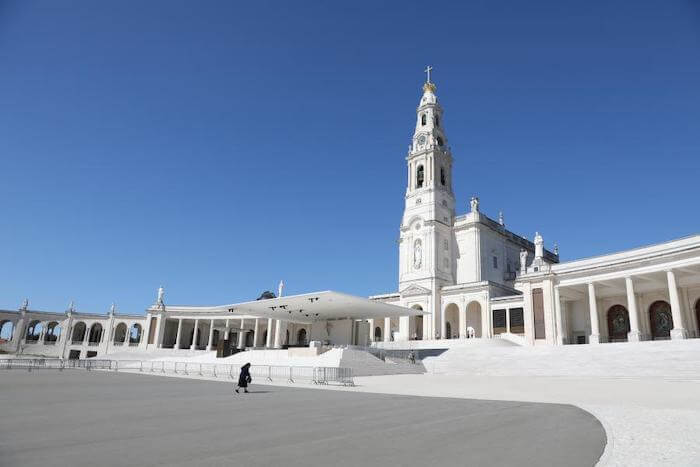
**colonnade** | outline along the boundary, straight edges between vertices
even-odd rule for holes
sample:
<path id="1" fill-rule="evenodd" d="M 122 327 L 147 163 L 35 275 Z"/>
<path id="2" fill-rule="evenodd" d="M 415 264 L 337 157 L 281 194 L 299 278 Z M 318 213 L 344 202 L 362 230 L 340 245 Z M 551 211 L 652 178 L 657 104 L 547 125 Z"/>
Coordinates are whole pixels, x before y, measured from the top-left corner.
<path id="1" fill-rule="evenodd" d="M 667 297 L 672 319 L 672 325 L 669 338 L 674 339 L 684 339 L 688 337 L 688 324 L 680 298 L 676 273 L 673 269 L 666 269 L 665 273 Z M 631 275 L 624 277 L 624 295 L 628 314 L 629 328 L 626 341 L 635 342 L 642 340 L 644 335 L 640 326 L 640 308 L 638 302 L 638 295 L 635 289 L 635 282 L 641 280 Z M 601 283 L 611 281 L 607 279 L 599 281 L 592 280 L 585 283 L 587 291 L 588 311 L 590 326 L 589 343 L 596 344 L 605 341 L 601 337 L 601 330 L 600 315 L 598 307 L 599 294 L 598 287 Z M 562 295 L 567 289 L 562 286 L 554 286 L 554 312 L 557 340 L 558 345 L 565 343 L 568 330 L 567 317 L 562 306 Z"/>
<path id="2" fill-rule="evenodd" d="M 229 318 L 225 317 L 204 319 L 198 318 L 172 318 L 177 320 L 177 329 L 175 338 L 174 349 L 181 349 L 183 337 L 183 322 L 192 320 L 194 324 L 192 341 L 189 349 L 196 350 L 200 329 L 200 324 L 205 321 L 208 325 L 208 333 L 206 351 L 212 351 L 215 345 L 214 340 L 214 332 L 223 326 L 217 326 L 216 322 L 224 322 L 223 333 L 225 340 L 230 340 L 232 330 L 237 333 L 237 341 L 235 347 L 242 350 L 246 348 L 248 333 L 253 332 L 253 347 L 265 347 L 271 349 L 280 349 L 284 345 L 288 326 L 287 321 L 268 319 L 265 327 L 265 318 Z M 165 332 L 161 332 L 159 338 L 158 347 L 163 347 L 163 342 L 165 338 Z M 261 342 L 263 332 L 266 332 L 265 342 Z"/>

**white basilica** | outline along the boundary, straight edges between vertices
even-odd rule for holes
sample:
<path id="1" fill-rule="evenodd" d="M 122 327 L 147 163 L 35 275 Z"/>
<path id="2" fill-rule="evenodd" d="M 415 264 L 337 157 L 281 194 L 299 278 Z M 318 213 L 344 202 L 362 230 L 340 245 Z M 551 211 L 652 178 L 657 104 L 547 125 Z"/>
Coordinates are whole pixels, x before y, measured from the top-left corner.
<path id="1" fill-rule="evenodd" d="M 700 234 L 658 244 L 596 257 L 561 263 L 557 251 L 546 251 L 542 236 L 536 233 L 533 242 L 506 229 L 501 215 L 497 221 L 480 212 L 478 198 L 471 198 L 469 212 L 457 216 L 452 184 L 452 155 L 444 128 L 443 113 L 429 74 L 417 109 L 415 130 L 407 157 L 405 205 L 400 231 L 398 292 L 363 298 L 330 291 L 283 297 L 282 290 L 261 300 L 209 307 L 169 305 L 162 291 L 144 314 L 118 314 L 113 307 L 107 315 L 76 312 L 72 304 L 66 312 L 56 313 L 31 310 L 26 300 L 18 311 L 0 310 L 0 350 L 14 353 L 81 358 L 128 350 L 167 352 L 212 351 L 224 340 L 241 349 L 254 349 L 332 345 L 370 345 L 378 347 L 409 348 L 420 342 L 422 348 L 443 348 L 454 339 L 506 339 L 519 345 L 559 345 L 688 338 L 700 336 Z"/>

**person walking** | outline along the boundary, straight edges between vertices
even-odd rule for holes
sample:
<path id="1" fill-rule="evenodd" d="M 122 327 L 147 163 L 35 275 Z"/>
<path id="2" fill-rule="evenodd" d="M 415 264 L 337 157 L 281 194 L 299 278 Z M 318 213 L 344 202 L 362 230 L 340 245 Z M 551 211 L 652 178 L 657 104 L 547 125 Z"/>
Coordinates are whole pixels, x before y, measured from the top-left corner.
<path id="1" fill-rule="evenodd" d="M 252 382 L 252 378 L 250 374 L 249 369 L 251 365 L 250 363 L 247 363 L 241 367 L 238 383 L 236 389 L 235 387 L 235 392 L 238 393 L 240 388 L 243 388 L 245 393 L 249 392 L 247 389 L 248 384 Z"/>

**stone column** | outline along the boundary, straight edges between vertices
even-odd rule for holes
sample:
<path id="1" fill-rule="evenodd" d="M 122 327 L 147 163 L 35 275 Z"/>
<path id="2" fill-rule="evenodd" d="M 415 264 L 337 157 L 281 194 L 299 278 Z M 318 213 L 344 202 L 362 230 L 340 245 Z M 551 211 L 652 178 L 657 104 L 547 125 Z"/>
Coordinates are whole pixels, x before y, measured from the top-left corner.
<path id="1" fill-rule="evenodd" d="M 506 309 L 506 331 L 509 335 L 511 332 L 510 313 L 510 309 L 508 306 Z"/>
<path id="2" fill-rule="evenodd" d="M 162 348 L 163 340 L 165 331 L 164 328 L 162 333 L 161 331 L 161 321 L 165 322 L 165 318 L 162 318 L 161 314 L 159 313 L 156 318 L 156 328 L 154 338 L 154 343 L 157 348 Z"/>
<path id="3" fill-rule="evenodd" d="M 128 346 L 130 341 L 131 327 L 130 327 L 127 325 L 126 331 L 123 343 L 125 345 L 123 346 Z"/>
<path id="4" fill-rule="evenodd" d="M 270 318 L 269 320 L 268 318 L 267 329 L 266 344 L 264 345 L 268 348 L 272 348 L 273 342 L 273 320 Z"/>
<path id="5" fill-rule="evenodd" d="M 444 340 L 445 339 L 447 339 L 446 332 L 447 334 L 446 325 L 447 321 L 446 312 L 446 308 L 443 308 L 441 312 L 441 320 L 440 318 L 441 327 L 440 338 Z"/>
<path id="6" fill-rule="evenodd" d="M 589 343 L 594 344 L 600 343 L 600 338 L 599 323 L 595 291 L 595 287 L 592 282 L 588 284 L 589 306 L 591 329 L 591 334 L 589 338 Z"/>
<path id="7" fill-rule="evenodd" d="M 283 334 L 284 330 L 283 327 L 283 322 L 280 320 L 276 320 L 275 327 L 274 349 L 279 349 L 282 347 L 284 338 Z"/>
<path id="8" fill-rule="evenodd" d="M 197 342 L 199 335 L 198 327 L 199 321 L 198 319 L 195 319 L 193 338 L 191 345 L 191 350 L 195 350 L 197 347 Z"/>
<path id="9" fill-rule="evenodd" d="M 178 324 L 176 336 L 175 349 L 179 349 L 180 347 L 181 337 L 182 325 L 182 321 L 183 321 L 180 317 L 178 320 Z"/>
<path id="10" fill-rule="evenodd" d="M 384 320 L 384 341 L 387 342 L 391 341 L 391 318 L 387 316 Z"/>
<path id="11" fill-rule="evenodd" d="M 670 333 L 671 335 L 671 339 L 683 339 L 687 338 L 687 332 L 679 298 L 677 286 L 674 272 L 671 270 L 667 270 L 667 275 L 669 294 L 671 308 L 674 326 Z"/>
<path id="12" fill-rule="evenodd" d="M 253 342 L 253 347 L 257 347 L 258 345 L 259 335 L 260 325 L 259 320 L 257 317 L 254 321 Z"/>
<path id="13" fill-rule="evenodd" d="M 559 287 L 554 287 L 554 302 L 555 324 L 556 329 L 555 333 L 556 337 L 556 343 L 559 345 L 564 345 L 565 341 L 565 336 L 563 331 L 562 320 L 562 315 L 560 294 Z"/>
<path id="14" fill-rule="evenodd" d="M 207 352 L 212 350 L 213 340 L 214 324 L 214 320 L 212 319 L 211 318 L 210 323 L 209 334 L 207 347 L 206 348 Z"/>
<path id="15" fill-rule="evenodd" d="M 230 323 L 228 319 L 226 319 L 225 322 L 225 329 L 224 338 L 225 340 L 229 340 L 230 336 Z"/>
<path id="16" fill-rule="evenodd" d="M 639 330 L 639 319 L 633 282 L 631 277 L 625 277 L 627 300 L 630 328 L 628 335 L 628 341 L 633 342 L 637 342 L 641 340 L 641 334 Z"/>
<path id="17" fill-rule="evenodd" d="M 462 307 L 459 310 L 459 337 L 462 339 L 466 338 L 466 333 L 467 333 L 466 329 L 467 327 L 466 323 L 467 313 L 467 305 L 464 303 L 462 303 Z"/>
<path id="18" fill-rule="evenodd" d="M 240 349 L 244 349 L 245 347 L 245 333 L 244 329 L 245 321 L 242 317 L 240 323 L 240 331 L 238 335 L 238 343 L 237 348 Z"/>
<path id="19" fill-rule="evenodd" d="M 370 327 L 369 334 L 369 341 L 370 343 L 374 342 L 374 319 L 368 319 L 369 329 Z"/>

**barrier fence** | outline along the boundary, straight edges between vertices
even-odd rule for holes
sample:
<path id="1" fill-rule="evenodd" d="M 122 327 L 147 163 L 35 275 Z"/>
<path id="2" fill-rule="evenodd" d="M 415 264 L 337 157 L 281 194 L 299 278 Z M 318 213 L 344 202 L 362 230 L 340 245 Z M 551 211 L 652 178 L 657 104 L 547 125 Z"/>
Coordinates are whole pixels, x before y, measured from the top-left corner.
<path id="1" fill-rule="evenodd" d="M 62 369 L 80 368 L 88 370 L 97 369 L 116 371 L 130 370 L 149 373 L 172 374 L 191 376 L 202 376 L 237 380 L 241 369 L 239 365 L 211 363 L 162 361 L 124 360 L 113 360 L 77 359 L 72 360 L 52 359 L 5 359 L 0 361 L 0 369 L 26 369 L 30 371 L 36 369 Z M 271 382 L 275 381 L 302 382 L 317 384 L 340 384 L 344 386 L 354 386 L 352 368 L 281 366 L 252 365 L 249 370 L 253 381 L 260 380 Z"/>

